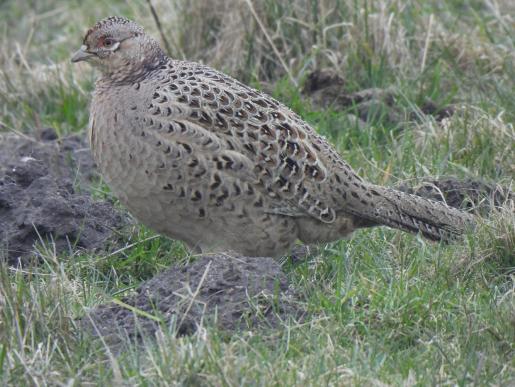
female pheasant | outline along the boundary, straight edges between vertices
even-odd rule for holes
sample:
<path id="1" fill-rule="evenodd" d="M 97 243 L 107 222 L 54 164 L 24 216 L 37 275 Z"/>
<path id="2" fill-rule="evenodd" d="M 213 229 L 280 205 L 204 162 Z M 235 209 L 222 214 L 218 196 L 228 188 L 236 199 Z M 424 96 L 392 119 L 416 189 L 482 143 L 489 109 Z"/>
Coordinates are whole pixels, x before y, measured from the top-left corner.
<path id="1" fill-rule="evenodd" d="M 144 33 L 143 27 L 122 17 L 110 17 L 96 23 L 87 33 L 82 46 L 72 58 L 72 62 L 87 61 L 100 70 L 91 107 L 89 138 L 94 157 L 102 174 L 116 196 L 140 221 L 164 235 L 186 242 L 196 252 L 230 251 L 248 256 L 277 256 L 287 252 L 298 239 L 308 244 L 341 239 L 357 228 L 384 225 L 412 232 L 418 232 L 433 240 L 445 239 L 463 232 L 472 221 L 472 216 L 442 204 L 369 183 L 358 176 L 325 139 L 297 115 L 275 99 L 209 67 L 197 63 L 175 60 L 167 57 L 154 39 Z"/>

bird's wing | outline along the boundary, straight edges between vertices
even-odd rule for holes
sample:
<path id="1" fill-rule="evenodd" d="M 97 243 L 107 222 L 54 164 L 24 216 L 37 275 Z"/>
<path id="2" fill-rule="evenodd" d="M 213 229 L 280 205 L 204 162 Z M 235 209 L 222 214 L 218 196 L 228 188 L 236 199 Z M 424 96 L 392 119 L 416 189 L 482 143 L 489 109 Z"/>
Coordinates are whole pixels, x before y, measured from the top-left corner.
<path id="1" fill-rule="evenodd" d="M 214 163 L 235 166 L 242 162 L 252 173 L 256 186 L 275 203 L 284 203 L 273 211 L 277 213 L 296 214 L 306 213 L 324 222 L 334 222 L 335 212 L 331 200 L 326 198 L 322 187 L 328 178 L 327 161 L 321 158 L 319 154 L 333 150 L 314 130 L 294 113 L 274 99 L 210 68 L 191 63 L 172 64 L 165 78 L 155 87 L 146 118 L 158 131 L 169 130 L 175 142 L 183 141 L 197 148 L 197 153 L 206 152 L 217 158 Z M 341 160 L 334 151 L 335 160 Z M 216 156 L 221 152 L 223 156 Z"/>

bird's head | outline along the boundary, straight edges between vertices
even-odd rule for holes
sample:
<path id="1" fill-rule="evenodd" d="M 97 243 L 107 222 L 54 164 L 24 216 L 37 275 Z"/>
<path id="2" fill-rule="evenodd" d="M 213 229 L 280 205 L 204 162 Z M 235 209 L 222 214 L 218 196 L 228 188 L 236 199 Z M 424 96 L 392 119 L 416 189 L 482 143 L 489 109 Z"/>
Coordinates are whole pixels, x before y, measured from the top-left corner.
<path id="1" fill-rule="evenodd" d="M 112 16 L 98 22 L 88 30 L 84 38 L 83 43 L 79 50 L 75 52 L 71 59 L 72 62 L 86 61 L 98 68 L 106 75 L 119 77 L 131 74 L 135 76 L 154 67 L 156 67 L 164 60 L 165 56 L 158 44 L 153 38 L 145 34 L 143 28 L 137 24 L 123 17 Z"/>

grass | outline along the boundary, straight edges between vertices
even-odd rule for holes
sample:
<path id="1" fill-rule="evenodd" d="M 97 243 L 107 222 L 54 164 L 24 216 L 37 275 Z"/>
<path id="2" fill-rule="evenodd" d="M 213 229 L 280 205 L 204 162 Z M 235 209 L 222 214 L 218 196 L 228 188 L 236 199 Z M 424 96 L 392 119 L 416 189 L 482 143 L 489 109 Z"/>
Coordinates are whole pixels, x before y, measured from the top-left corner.
<path id="1" fill-rule="evenodd" d="M 515 383 L 514 343 L 515 339 L 515 222 L 512 208 L 507 204 L 480 225 L 478 232 L 453 245 L 432 244 L 420 238 L 383 228 L 359 231 L 350 239 L 324 246 L 299 265 L 285 259 L 284 268 L 291 282 L 303 294 L 310 317 L 302 324 L 289 323 L 271 332 L 242 332 L 229 336 L 207 326 L 191 337 L 176 338 L 163 332 L 144 346 L 113 356 L 100 341 L 83 336 L 75 320 L 89 308 L 123 294 L 173 263 L 183 263 L 190 258 L 181 244 L 158 236 L 142 226 L 129 233 L 126 249 L 115 254 L 86 255 L 78 252 L 56 257 L 50 245 L 36 247 L 43 264 L 22 269 L 0 266 L 0 384 L 5 385 L 403 385 L 508 385 Z M 255 85 L 273 89 L 274 95 L 297 111 L 331 141 L 360 174 L 373 181 L 392 186 L 400 180 L 434 176 L 478 177 L 511 186 L 515 170 L 514 134 L 514 8 L 511 1 L 393 1 L 307 0 L 254 2 L 255 16 L 244 1 L 154 1 L 174 56 L 203 61 Z M 95 20 L 113 13 L 131 17 L 142 23 L 155 37 L 159 36 L 145 1 L 7 1 L 0 3 L 0 130 L 30 133 L 47 126 L 55 127 L 61 135 L 85 128 L 94 75 L 88 67 L 70 65 L 67 58 L 81 43 L 82 35 Z M 364 127 L 349 124 L 349 111 L 317 110 L 298 90 L 308 72 L 315 67 L 331 67 L 345 79 L 345 91 L 352 92 L 371 87 L 393 87 L 398 93 L 395 105 L 407 114 L 428 98 L 440 106 L 459 104 L 458 113 L 441 124 L 428 117 L 396 125 L 387 122 L 381 114 L 369 118 Z"/>

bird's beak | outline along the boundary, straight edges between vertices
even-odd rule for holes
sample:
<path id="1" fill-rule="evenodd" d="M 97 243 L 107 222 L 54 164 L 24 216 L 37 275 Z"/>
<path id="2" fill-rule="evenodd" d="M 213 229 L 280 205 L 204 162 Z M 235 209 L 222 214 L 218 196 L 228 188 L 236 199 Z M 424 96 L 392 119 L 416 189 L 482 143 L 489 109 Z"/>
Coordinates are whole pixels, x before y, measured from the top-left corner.
<path id="1" fill-rule="evenodd" d="M 86 45 L 82 45 L 80 49 L 75 52 L 70 61 L 74 63 L 87 60 L 95 55 L 95 54 L 92 53 L 87 51 L 87 47 Z"/>

